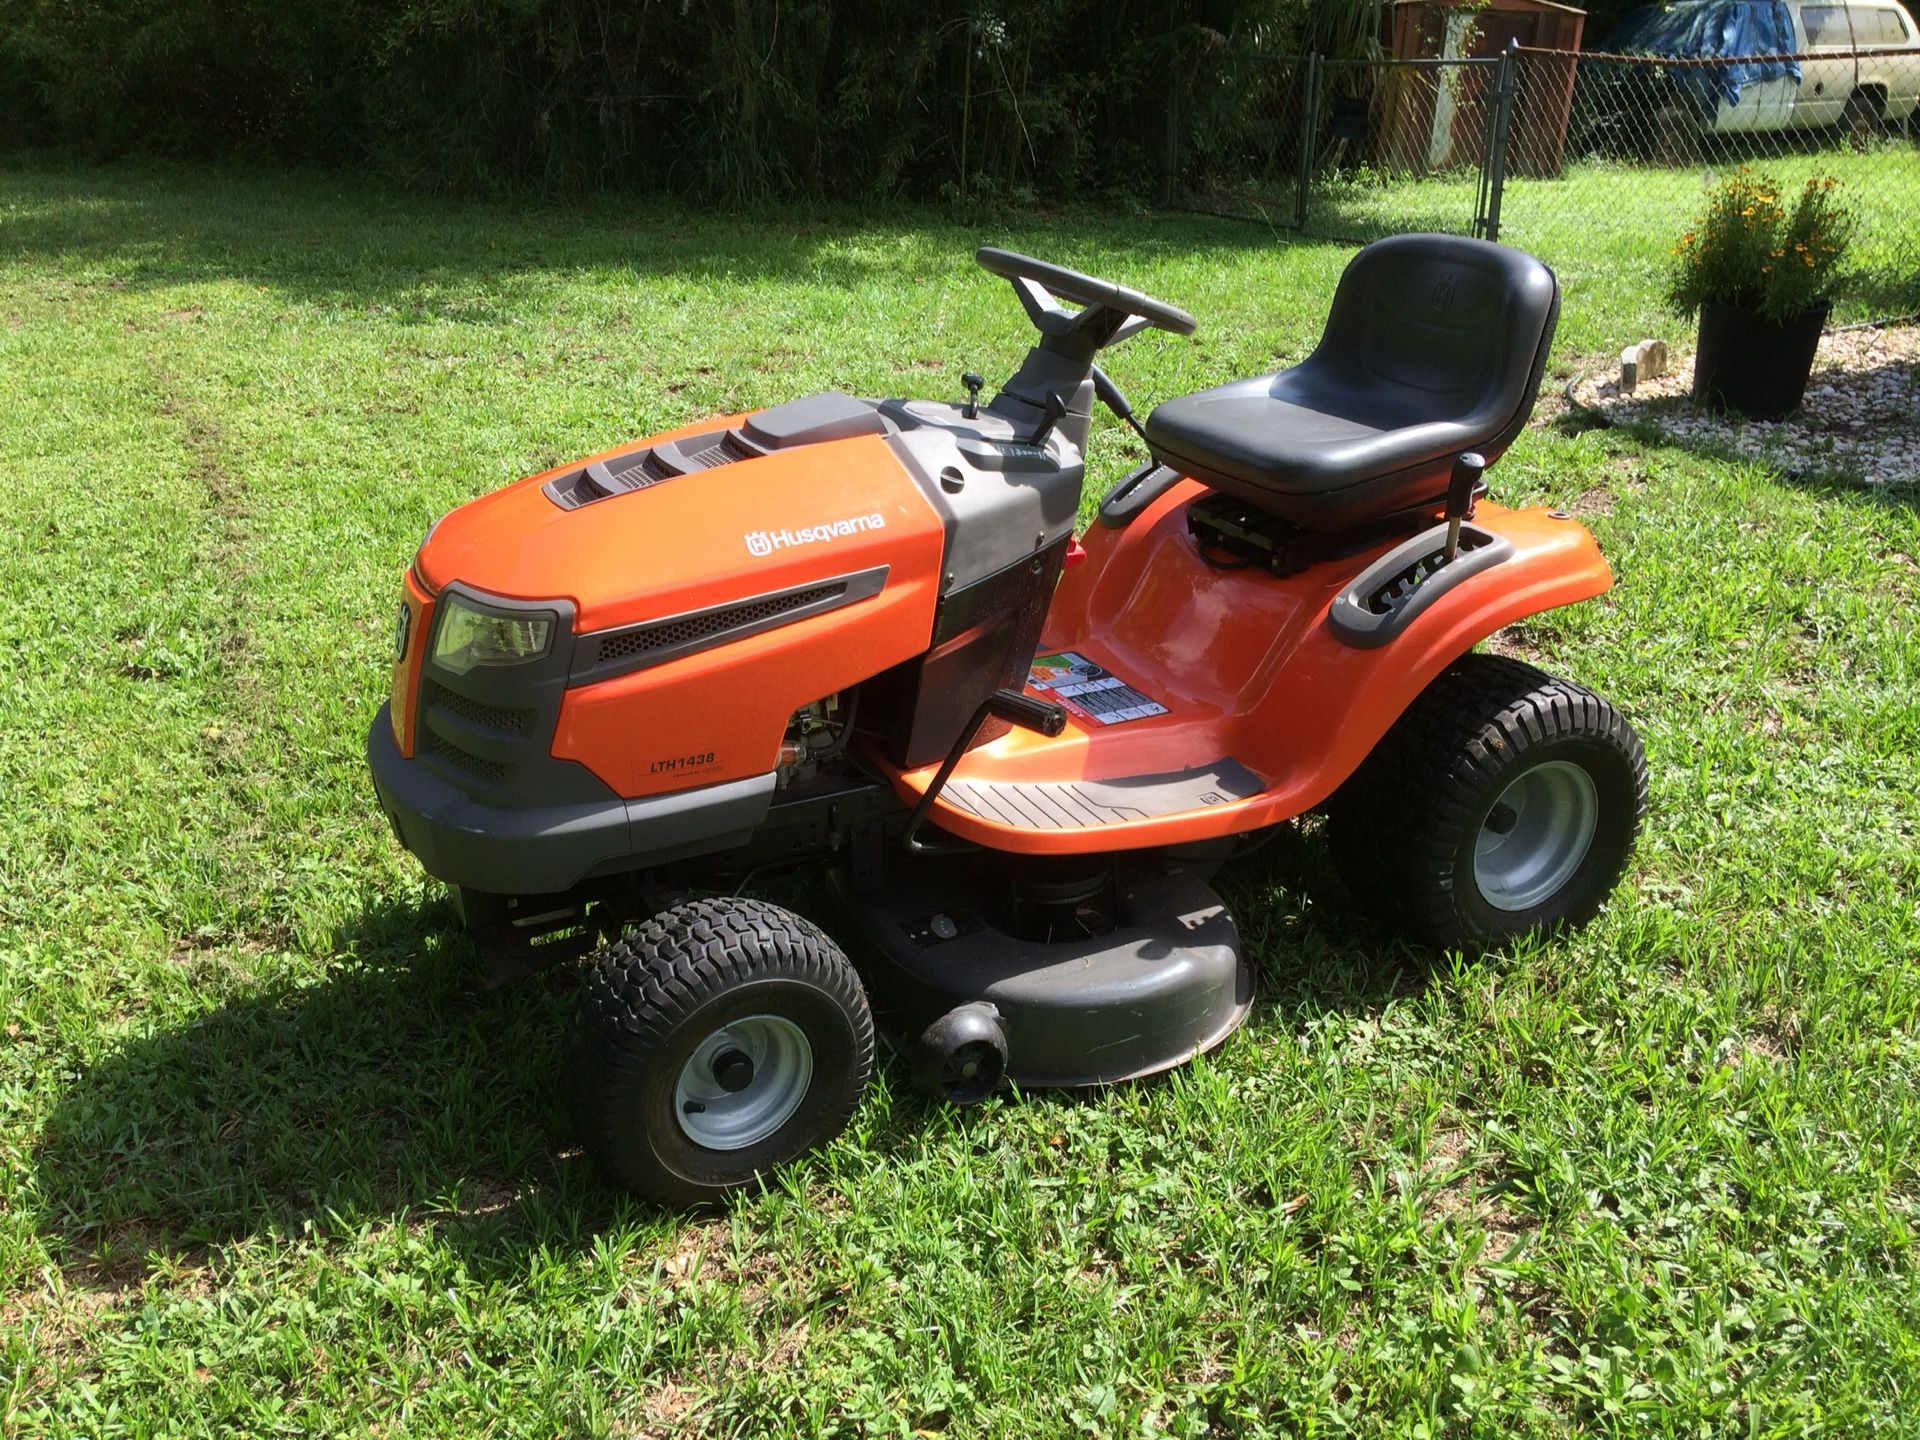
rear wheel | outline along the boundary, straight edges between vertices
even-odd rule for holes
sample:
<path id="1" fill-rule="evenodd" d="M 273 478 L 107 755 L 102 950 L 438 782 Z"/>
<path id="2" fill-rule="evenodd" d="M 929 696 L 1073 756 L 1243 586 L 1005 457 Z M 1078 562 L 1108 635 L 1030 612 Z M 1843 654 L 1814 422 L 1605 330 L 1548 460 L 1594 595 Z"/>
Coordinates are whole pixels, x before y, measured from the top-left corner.
<path id="1" fill-rule="evenodd" d="M 573 1026 L 573 1102 L 585 1146 L 609 1177 L 645 1197 L 678 1207 L 713 1200 L 837 1135 L 844 1127 L 872 1069 L 875 1037 L 862 985 L 843 953 L 817 928 L 793 913 L 760 901 L 709 899 L 684 904 L 657 915 L 602 951 L 583 984 Z"/>
<path id="2" fill-rule="evenodd" d="M 1857 89 L 1850 93 L 1844 107 L 1841 121 L 1843 133 L 1855 148 L 1866 148 L 1883 132 L 1885 99 L 1877 90 Z"/>
<path id="3" fill-rule="evenodd" d="M 1533 931 L 1582 924 L 1596 914 L 1624 870 L 1647 805 L 1646 764 L 1636 733 L 1609 703 L 1584 688 L 1501 656 L 1468 655 L 1455 662 L 1420 695 L 1329 805 L 1327 835 L 1335 865 L 1356 900 L 1376 914 L 1442 946 L 1483 947 Z"/>

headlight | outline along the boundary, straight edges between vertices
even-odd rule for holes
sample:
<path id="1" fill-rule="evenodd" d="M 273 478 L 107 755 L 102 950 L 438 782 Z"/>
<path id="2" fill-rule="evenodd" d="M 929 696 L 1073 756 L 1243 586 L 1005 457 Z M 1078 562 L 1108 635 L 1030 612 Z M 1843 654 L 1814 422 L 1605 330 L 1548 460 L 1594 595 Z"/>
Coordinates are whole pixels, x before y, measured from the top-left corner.
<path id="1" fill-rule="evenodd" d="M 443 597 L 434 640 L 433 663 L 454 674 L 464 674 L 479 665 L 513 665 L 535 660 L 549 653 L 557 616 L 549 612 L 502 613 L 484 609 L 457 595 Z"/>

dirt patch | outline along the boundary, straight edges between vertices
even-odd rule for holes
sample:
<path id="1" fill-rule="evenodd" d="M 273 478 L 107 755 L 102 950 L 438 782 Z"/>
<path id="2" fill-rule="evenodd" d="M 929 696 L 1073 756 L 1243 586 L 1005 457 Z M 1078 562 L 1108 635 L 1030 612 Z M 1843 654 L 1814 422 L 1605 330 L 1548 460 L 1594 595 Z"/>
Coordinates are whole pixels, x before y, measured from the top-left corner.
<path id="1" fill-rule="evenodd" d="M 702 1400 L 697 1393 L 669 1379 L 647 1393 L 630 1427 L 618 1427 L 616 1433 L 634 1440 L 668 1440 L 685 1434 L 687 1425 Z"/>
<path id="2" fill-rule="evenodd" d="M 1489 653 L 1537 665 L 1542 662 L 1543 652 L 1533 640 L 1524 624 L 1517 624 L 1501 630 L 1486 639 L 1484 646 Z"/>

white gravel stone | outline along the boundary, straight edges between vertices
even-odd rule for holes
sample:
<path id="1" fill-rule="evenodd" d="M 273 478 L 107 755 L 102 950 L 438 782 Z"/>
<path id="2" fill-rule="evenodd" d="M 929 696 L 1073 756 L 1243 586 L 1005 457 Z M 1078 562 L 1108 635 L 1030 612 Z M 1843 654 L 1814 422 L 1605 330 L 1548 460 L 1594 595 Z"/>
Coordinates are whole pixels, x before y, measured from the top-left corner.
<path id="1" fill-rule="evenodd" d="M 1920 325 L 1909 324 L 1845 330 L 1823 334 L 1802 408 L 1784 422 L 1755 422 L 1702 410 L 1690 398 L 1693 365 L 1691 354 L 1663 377 L 1641 380 L 1631 393 L 1622 393 L 1616 379 L 1606 373 L 1580 377 L 1568 391 L 1573 403 L 1613 423 L 1643 424 L 1679 439 L 1708 444 L 1797 473 L 1846 476 L 1875 486 L 1920 484 Z"/>

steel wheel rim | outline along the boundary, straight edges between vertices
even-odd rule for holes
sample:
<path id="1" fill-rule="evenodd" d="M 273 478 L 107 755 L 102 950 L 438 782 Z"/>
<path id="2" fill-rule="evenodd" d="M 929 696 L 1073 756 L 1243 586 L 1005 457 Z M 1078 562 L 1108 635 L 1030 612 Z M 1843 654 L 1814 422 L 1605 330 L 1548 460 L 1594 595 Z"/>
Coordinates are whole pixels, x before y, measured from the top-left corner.
<path id="1" fill-rule="evenodd" d="M 811 1044 L 799 1026 L 782 1016 L 759 1014 L 731 1021 L 702 1040 L 682 1067 L 675 1086 L 675 1115 L 683 1133 L 694 1143 L 713 1150 L 730 1151 L 754 1146 L 778 1131 L 796 1111 L 810 1088 L 814 1065 Z M 740 1057 L 744 1057 L 751 1074 L 738 1089 L 729 1089 L 720 1076 L 739 1076 Z"/>
<path id="2" fill-rule="evenodd" d="M 1576 873 L 1589 852 L 1597 826 L 1600 802 L 1592 777 L 1584 768 L 1570 761 L 1547 761 L 1526 770 L 1505 787 L 1482 822 L 1474 847 L 1475 884 L 1488 904 L 1501 911 L 1518 912 L 1536 909 L 1559 893 Z"/>

